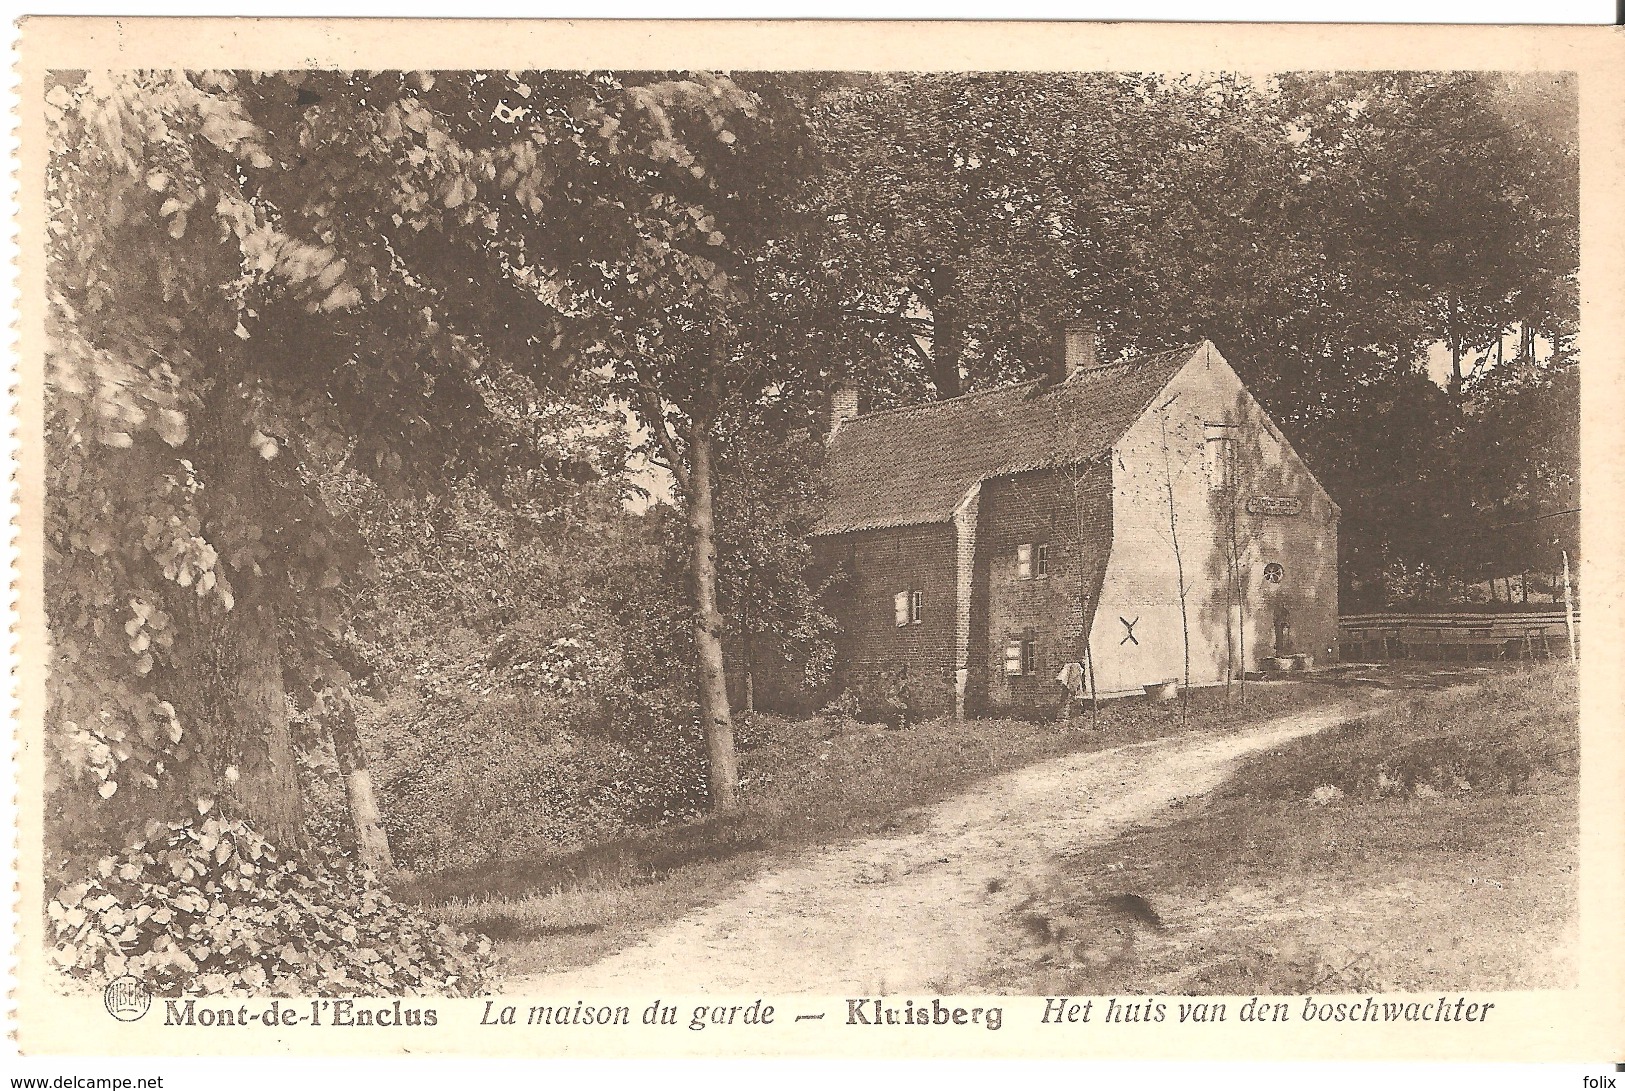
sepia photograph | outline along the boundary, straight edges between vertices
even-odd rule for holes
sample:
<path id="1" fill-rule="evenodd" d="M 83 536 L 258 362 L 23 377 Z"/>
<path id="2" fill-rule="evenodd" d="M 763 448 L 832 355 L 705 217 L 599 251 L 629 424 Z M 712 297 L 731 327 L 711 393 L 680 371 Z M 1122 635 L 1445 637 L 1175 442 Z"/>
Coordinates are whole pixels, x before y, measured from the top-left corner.
<path id="1" fill-rule="evenodd" d="M 585 1028 L 822 1020 L 819 1033 L 923 1024 L 998 1033 L 1025 997 L 1037 1024 L 1493 1024 L 1499 993 L 1571 992 L 1582 985 L 1580 677 L 1589 568 L 1582 527 L 1581 78 L 1548 67 L 778 67 L 767 53 L 743 67 L 245 66 L 48 67 L 38 92 L 39 218 L 40 637 L 39 824 L 36 949 L 46 992 L 148 1026 L 446 1027 L 449 1001 L 468 1000 L 469 1024 Z"/>

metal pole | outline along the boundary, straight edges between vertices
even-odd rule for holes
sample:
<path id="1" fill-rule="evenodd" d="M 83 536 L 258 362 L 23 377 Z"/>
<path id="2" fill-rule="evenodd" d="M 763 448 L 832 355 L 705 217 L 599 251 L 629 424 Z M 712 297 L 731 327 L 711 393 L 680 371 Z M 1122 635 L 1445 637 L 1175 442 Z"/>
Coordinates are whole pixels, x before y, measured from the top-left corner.
<path id="1" fill-rule="evenodd" d="M 1577 653 L 1574 623 L 1572 590 L 1571 585 L 1569 562 L 1567 551 L 1563 549 L 1562 553 L 1563 567 L 1563 579 L 1565 618 L 1571 662 L 1577 662 Z"/>

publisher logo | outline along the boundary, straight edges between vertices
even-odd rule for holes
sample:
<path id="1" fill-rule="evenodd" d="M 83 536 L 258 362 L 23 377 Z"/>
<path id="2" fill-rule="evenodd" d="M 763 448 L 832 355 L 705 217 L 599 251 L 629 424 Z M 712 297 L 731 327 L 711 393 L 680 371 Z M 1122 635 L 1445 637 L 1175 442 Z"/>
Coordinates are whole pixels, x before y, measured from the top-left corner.
<path id="1" fill-rule="evenodd" d="M 123 975 L 110 982 L 104 990 L 104 1003 L 109 1013 L 119 1021 L 131 1022 L 141 1019 L 150 1009 L 152 1001 L 151 993 L 141 981 L 130 975 Z"/>

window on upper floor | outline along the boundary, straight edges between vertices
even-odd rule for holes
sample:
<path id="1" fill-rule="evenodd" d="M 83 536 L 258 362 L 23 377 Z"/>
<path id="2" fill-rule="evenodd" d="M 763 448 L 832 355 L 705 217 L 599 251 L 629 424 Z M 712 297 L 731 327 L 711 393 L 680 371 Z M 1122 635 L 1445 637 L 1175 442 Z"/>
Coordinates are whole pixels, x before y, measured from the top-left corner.
<path id="1" fill-rule="evenodd" d="M 923 592 L 915 589 L 897 592 L 894 596 L 894 616 L 896 625 L 900 627 L 920 623 L 923 603 Z"/>
<path id="2" fill-rule="evenodd" d="M 1017 546 L 1017 579 L 1026 580 L 1047 576 L 1049 568 L 1049 547 L 1047 543 L 1024 543 Z"/>
<path id="3" fill-rule="evenodd" d="M 1219 423 L 1205 425 L 1205 436 L 1206 460 L 1210 490 L 1216 492 L 1228 492 L 1234 489 L 1237 483 L 1236 458 L 1236 443 L 1237 425 Z"/>

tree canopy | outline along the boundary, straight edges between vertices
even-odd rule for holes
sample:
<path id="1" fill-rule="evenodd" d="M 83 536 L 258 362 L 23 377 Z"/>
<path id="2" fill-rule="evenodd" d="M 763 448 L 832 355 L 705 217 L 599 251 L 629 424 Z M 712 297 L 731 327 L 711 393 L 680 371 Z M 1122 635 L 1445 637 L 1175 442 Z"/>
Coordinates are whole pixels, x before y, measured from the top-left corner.
<path id="1" fill-rule="evenodd" d="M 1343 506 L 1344 593 L 1381 602 L 1386 568 L 1420 564 L 1461 577 L 1491 561 L 1458 544 L 1484 527 L 1490 494 L 1528 493 L 1512 474 L 1490 486 L 1486 473 L 1499 464 L 1479 423 L 1515 368 L 1490 378 L 1498 362 L 1550 376 L 1571 365 L 1577 306 L 1577 186 L 1574 85 L 1563 76 L 1382 72 L 1286 74 L 1270 79 L 1119 74 L 937 73 L 865 76 L 822 89 L 810 114 L 833 162 L 822 190 L 843 291 L 831 315 L 875 404 L 954 394 L 1053 367 L 1056 329 L 1075 319 L 1099 323 L 1107 351 L 1154 351 L 1206 337 L 1219 344 Z M 1534 507 L 1571 507 L 1577 446 L 1567 438 L 1568 463 Z M 1561 398 L 1545 380 L 1518 386 L 1521 399 Z M 1442 391 L 1427 375 L 1431 356 L 1449 360 Z"/>
<path id="2" fill-rule="evenodd" d="M 291 846 L 300 840 L 299 751 L 287 708 L 318 709 L 372 672 L 375 562 L 390 521 L 469 487 L 510 512 L 620 466 L 635 447 L 670 470 L 682 519 L 684 644 L 717 807 L 735 801 L 726 657 L 751 659 L 767 644 L 816 660 L 824 626 L 798 550 L 815 489 L 818 418 L 835 382 L 856 379 L 873 405 L 952 395 L 1052 368 L 1062 321 L 1097 321 L 1109 352 L 1147 352 L 1204 336 L 1220 344 L 1344 507 L 1345 589 L 1380 601 L 1391 573 L 1424 567 L 1459 578 L 1537 562 L 1546 533 L 1481 535 L 1577 505 L 1576 170 L 1573 84 L 1559 77 L 1421 73 L 1288 74 L 1269 79 L 1086 73 L 755 74 L 583 72 L 212 72 L 63 73 L 48 87 L 48 609 L 54 652 L 51 735 L 64 790 L 116 834 L 150 814 L 218 808 Z M 629 411 L 618 454 L 584 456 L 561 438 Z M 336 501 L 333 481 L 365 481 L 367 508 Z M 1441 385 L 1427 371 L 1441 346 L 1450 366 Z"/>
<path id="3" fill-rule="evenodd" d="M 313 479 L 334 466 L 362 472 L 393 493 L 432 492 L 467 474 L 500 495 L 546 455 L 519 409 L 531 394 L 566 395 L 603 366 L 631 382 L 663 366 L 662 398 L 679 407 L 703 400 L 723 376 L 692 382 L 683 364 L 756 270 L 720 229 L 748 234 L 765 219 L 768 189 L 747 186 L 728 160 L 770 160 L 778 133 L 757 96 L 713 75 L 153 72 L 77 74 L 50 87 L 49 550 L 50 617 L 56 655 L 52 734 L 66 769 L 105 799 L 147 790 L 169 802 L 110 811 L 116 826 L 157 809 L 224 804 L 279 841 L 299 840 L 299 800 L 283 693 L 307 702 L 318 689 L 349 685 L 347 595 L 371 568 L 365 543 L 322 500 Z"/>

